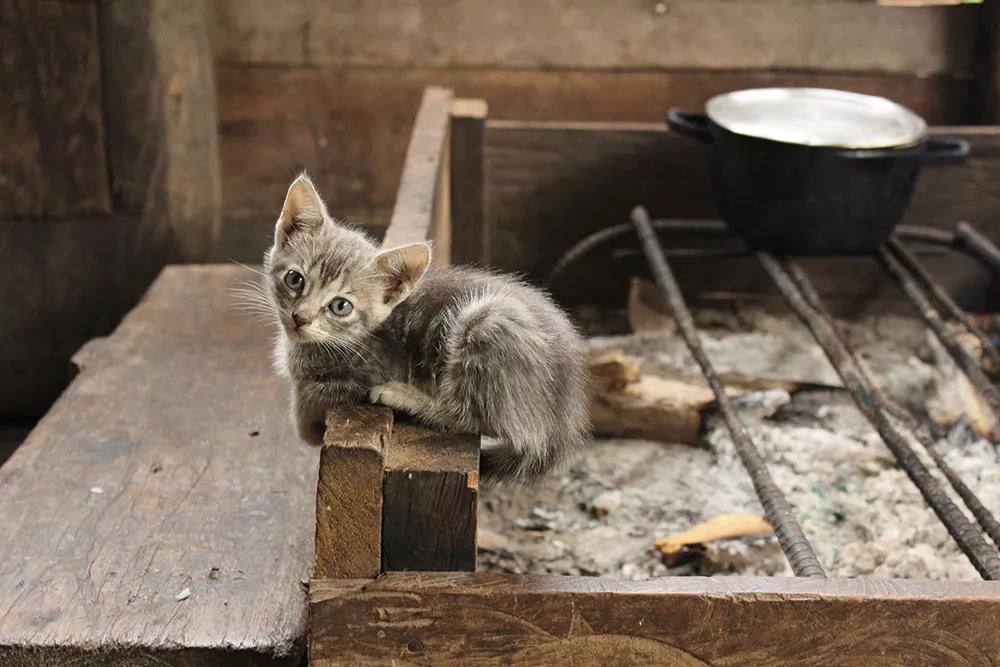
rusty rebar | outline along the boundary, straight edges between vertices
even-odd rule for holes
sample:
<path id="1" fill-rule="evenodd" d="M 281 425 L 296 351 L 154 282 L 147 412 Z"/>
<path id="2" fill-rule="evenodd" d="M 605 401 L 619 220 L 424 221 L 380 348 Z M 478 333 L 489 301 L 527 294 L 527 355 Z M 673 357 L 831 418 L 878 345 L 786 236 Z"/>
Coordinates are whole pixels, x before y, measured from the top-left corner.
<path id="1" fill-rule="evenodd" d="M 671 309 L 683 337 L 713 392 L 718 406 L 738 454 L 749 476 L 766 515 L 795 574 L 806 577 L 826 577 L 825 572 L 794 514 L 794 510 L 772 478 L 764 460 L 732 406 L 724 388 L 702 346 L 696 327 L 671 269 L 663 253 L 646 211 L 640 206 L 632 211 L 632 220 L 657 285 Z"/>
<path id="2" fill-rule="evenodd" d="M 995 273 L 1000 274 L 1000 250 L 987 238 L 967 223 L 961 222 L 956 227 L 954 244 L 958 248 L 975 257 Z"/>
<path id="3" fill-rule="evenodd" d="M 979 394 L 985 399 L 995 417 L 1000 416 L 1000 392 L 986 375 L 976 360 L 972 358 L 948 330 L 940 315 L 915 280 L 891 251 L 884 245 L 879 251 L 878 256 L 887 270 L 893 277 L 929 327 Z"/>
<path id="4" fill-rule="evenodd" d="M 849 351 L 859 371 L 859 376 L 865 387 L 887 410 L 894 417 L 903 423 L 917 439 L 928 453 L 984 531 L 991 539 L 996 547 L 1000 548 L 1000 523 L 993 514 L 979 499 L 938 451 L 937 446 L 932 437 L 923 433 L 912 414 L 894 401 L 878 386 L 866 365 L 850 350 Z M 785 261 L 785 268 L 803 294 L 810 306 L 836 330 L 836 322 L 826 309 L 817 291 L 801 266 L 791 261 Z"/>
<path id="5" fill-rule="evenodd" d="M 986 362 L 987 369 L 991 374 L 1000 371 L 1000 356 L 987 335 L 961 307 L 955 302 L 947 291 L 937 283 L 912 252 L 906 248 L 895 238 L 890 238 L 886 244 L 888 248 L 900 262 L 920 283 L 930 296 L 950 318 L 960 323 L 978 339 Z"/>
<path id="6" fill-rule="evenodd" d="M 778 260 L 768 253 L 759 251 L 758 259 L 790 307 L 807 326 L 836 370 L 860 410 L 877 431 L 902 468 L 917 487 L 929 505 L 983 578 L 992 580 L 1000 578 L 1000 555 L 988 544 L 983 535 L 951 499 L 945 490 L 921 460 L 909 441 L 917 437 L 879 401 L 868 376 L 843 342 L 831 322 L 817 310 Z M 816 295 L 807 278 L 803 282 L 811 295 Z M 800 278 L 805 278 L 804 272 L 799 271 Z"/>

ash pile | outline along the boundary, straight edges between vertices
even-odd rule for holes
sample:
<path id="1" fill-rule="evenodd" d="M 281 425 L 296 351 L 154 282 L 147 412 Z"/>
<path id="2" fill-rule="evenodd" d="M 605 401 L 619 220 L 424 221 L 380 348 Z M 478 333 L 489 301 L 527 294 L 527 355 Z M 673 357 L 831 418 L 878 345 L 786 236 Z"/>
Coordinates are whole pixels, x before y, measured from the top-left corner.
<path id="1" fill-rule="evenodd" d="M 611 436 L 596 437 L 588 452 L 568 472 L 531 489 L 486 489 L 480 504 L 479 569 L 517 573 L 581 574 L 640 579 L 669 575 L 792 575 L 786 559 L 763 517 L 763 511 L 705 384 L 670 318 L 645 305 L 641 286 L 636 285 L 629 305 L 630 335 L 590 338 L 596 376 L 624 374 L 634 391 L 624 409 L 593 406 L 596 430 Z M 979 576 L 856 406 L 807 329 L 792 315 L 751 308 L 736 311 L 702 310 L 696 313 L 704 346 L 733 396 L 734 403 L 830 576 L 979 580 Z M 940 453 L 993 513 L 1000 513 L 1000 451 L 988 438 L 993 417 L 936 339 L 918 319 L 892 315 L 869 315 L 845 325 L 842 333 L 888 395 L 931 426 Z M 929 468 L 937 471 L 926 452 L 920 452 Z M 664 409 L 662 414 L 651 412 L 651 402 Z"/>

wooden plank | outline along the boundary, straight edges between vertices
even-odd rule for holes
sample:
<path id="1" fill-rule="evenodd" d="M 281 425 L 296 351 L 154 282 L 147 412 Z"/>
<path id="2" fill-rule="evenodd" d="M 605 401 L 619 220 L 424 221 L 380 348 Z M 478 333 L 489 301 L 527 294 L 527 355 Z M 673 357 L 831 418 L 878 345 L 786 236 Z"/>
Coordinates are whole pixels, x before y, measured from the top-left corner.
<path id="1" fill-rule="evenodd" d="M 406 570 L 449 571 L 474 570 L 476 561 L 476 519 L 479 485 L 479 436 L 444 434 L 411 424 L 396 424 L 386 461 L 382 530 L 382 571 Z"/>
<path id="2" fill-rule="evenodd" d="M 274 219 L 291 178 L 304 169 L 310 173 L 335 216 L 381 233 L 390 220 L 413 123 L 425 86 L 442 85 L 460 96 L 487 99 L 492 118 L 540 120 L 662 123 L 667 108 L 676 105 L 699 109 L 710 96 L 739 88 L 778 85 L 816 85 L 884 95 L 913 109 L 934 124 L 971 123 L 973 80 L 964 77 L 826 73 L 814 71 L 727 71 L 573 70 L 405 69 L 249 66 L 223 63 L 217 67 L 221 152 L 224 174 L 224 227 L 213 257 L 257 263 L 273 234 Z M 291 95 L 298 104 L 286 104 Z"/>
<path id="3" fill-rule="evenodd" d="M 455 263 L 468 263 L 481 262 L 487 255 L 484 231 L 485 204 L 484 191 L 484 162 L 483 147 L 484 131 L 488 108 L 485 101 L 476 99 L 461 99 L 453 101 L 451 111 L 451 152 L 450 159 L 451 213 L 451 260 Z"/>
<path id="4" fill-rule="evenodd" d="M 111 208 L 105 158 L 105 140 L 101 101 L 101 71 L 96 8 L 93 3 L 67 2 L 36 2 L 32 0 L 0 0 L 0 81 L 4 82 L 0 99 L 0 135 L 4 148 L 0 155 L 0 219 L 61 218 L 108 214 Z"/>
<path id="5" fill-rule="evenodd" d="M 304 586 L 313 566 L 314 512 L 319 449 L 302 444 L 288 420 L 286 386 L 269 368 L 273 331 L 234 310 L 232 289 L 253 276 L 240 267 L 168 267 L 110 338 L 88 346 L 78 357 L 79 376 L 0 470 L 0 663 L 5 664 L 236 664 L 296 664 L 304 645 L 306 604 Z"/>
<path id="6" fill-rule="evenodd" d="M 489 573 L 467 574 L 391 573 L 373 582 L 313 581 L 311 588 L 310 661 L 316 667 L 338 664 L 399 661 L 414 665 L 559 664 L 781 665 L 942 664 L 990 665 L 1000 661 L 1000 641 L 995 630 L 1000 620 L 1000 585 L 996 582 L 957 582 L 726 577 L 671 577 L 637 582 L 585 577 L 521 576 Z"/>
<path id="7" fill-rule="evenodd" d="M 521 271 L 540 281 L 559 256 L 577 240 L 598 229 L 625 221 L 632 206 L 642 202 L 655 217 L 703 218 L 716 217 L 706 152 L 700 144 L 675 135 L 658 125 L 628 124 L 546 123 L 488 121 L 486 129 L 486 175 L 489 193 L 487 230 L 491 241 L 487 262 L 506 270 Z M 1000 223 L 995 214 L 1000 207 L 1000 127 L 935 128 L 934 134 L 965 137 L 973 144 L 972 155 L 964 166 L 928 167 L 922 175 L 903 222 L 952 229 L 959 220 L 967 220 L 995 240 L 1000 240 Z M 645 271 L 638 260 L 612 262 L 606 253 L 597 252 L 566 275 L 555 292 L 563 298 L 624 301 L 629 276 Z M 674 263 L 682 284 L 701 294 L 736 290 L 749 293 L 769 291 L 769 281 L 751 258 L 706 263 L 679 260 Z M 891 289 L 880 266 L 868 259 L 808 260 L 821 293 L 838 297 L 869 298 Z M 966 297 L 981 298 L 989 278 L 982 269 L 965 258 L 954 256 L 927 261 L 930 268 L 947 287 L 964 292 Z M 676 245 L 705 241 L 677 236 Z"/>
<path id="8" fill-rule="evenodd" d="M 383 242 L 386 247 L 427 240 L 434 237 L 436 218 L 439 209 L 439 190 L 442 162 L 446 157 L 448 142 L 449 113 L 452 96 L 451 91 L 442 88 L 430 87 L 425 90 L 413 127 L 390 224 L 386 230 Z M 442 254 L 447 258 L 447 239 L 443 248 L 435 248 L 435 255 Z"/>
<path id="9" fill-rule="evenodd" d="M 104 68 L 104 98 L 108 129 L 108 154 L 116 210 L 135 215 L 151 243 L 147 252 L 174 261 L 204 261 L 210 252 L 221 221 L 221 175 L 218 146 L 218 126 L 213 65 L 207 31 L 204 0 L 138 0 L 126 3 L 101 0 L 100 23 Z"/>
<path id="10" fill-rule="evenodd" d="M 400 68 L 619 69 L 814 69 L 820 71 L 875 71 L 926 75 L 947 71 L 967 71 L 972 61 L 970 39 L 978 17 L 974 7 L 885 8 L 873 2 L 826 0 L 790 3 L 782 0 L 731 1 L 723 0 L 675 0 L 662 4 L 624 0 L 584 3 L 573 0 L 512 0 L 501 3 L 410 1 L 387 10 L 380 0 L 358 0 L 347 6 L 315 0 L 283 4 L 279 11 L 269 0 L 218 0 L 212 3 L 215 49 L 221 62 L 239 64 Z"/>
<path id="11" fill-rule="evenodd" d="M 383 474 L 386 452 L 393 421 L 391 408 L 370 406 L 343 406 L 330 411 L 325 419 L 327 425 L 321 454 L 316 503 L 316 548 L 314 578 L 373 578 L 381 572 L 381 533 L 383 498 Z"/>

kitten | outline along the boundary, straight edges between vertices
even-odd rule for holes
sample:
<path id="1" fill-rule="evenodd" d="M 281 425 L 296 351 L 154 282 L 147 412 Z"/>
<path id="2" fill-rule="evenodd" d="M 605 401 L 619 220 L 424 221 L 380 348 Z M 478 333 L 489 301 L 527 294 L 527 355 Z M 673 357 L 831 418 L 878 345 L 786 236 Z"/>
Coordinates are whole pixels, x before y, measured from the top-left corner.
<path id="1" fill-rule="evenodd" d="M 303 174 L 291 184 L 276 226 L 274 244 L 265 257 L 266 289 L 282 329 L 275 355 L 277 368 L 292 380 L 291 412 L 302 438 L 315 443 L 322 439 L 325 412 L 333 405 L 370 400 L 411 414 L 425 424 L 445 430 L 485 434 L 499 440 L 494 447 L 483 448 L 481 466 L 484 481 L 530 481 L 570 460 L 583 446 L 589 435 L 583 343 L 572 325 L 545 294 L 512 278 L 469 268 L 430 268 L 430 247 L 422 242 L 381 251 L 365 234 L 332 221 L 311 181 Z"/>

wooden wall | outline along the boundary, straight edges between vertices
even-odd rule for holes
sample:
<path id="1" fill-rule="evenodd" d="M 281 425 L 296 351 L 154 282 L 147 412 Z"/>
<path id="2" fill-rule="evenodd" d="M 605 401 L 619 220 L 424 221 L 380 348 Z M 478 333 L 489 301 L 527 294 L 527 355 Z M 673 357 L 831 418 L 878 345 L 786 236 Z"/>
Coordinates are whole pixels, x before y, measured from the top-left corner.
<path id="1" fill-rule="evenodd" d="M 883 94 L 917 110 L 933 124 L 960 124 L 975 121 L 983 94 L 973 77 L 982 7 L 881 7 L 871 0 L 817 0 L 790 3 L 784 0 L 612 0 L 594 4 L 563 0 L 518 0 L 503 3 L 415 0 L 390 4 L 367 0 L 344 3 L 298 0 L 278 4 L 264 0 L 210 0 L 212 40 L 219 93 L 221 157 L 225 176 L 223 236 L 215 256 L 259 259 L 288 181 L 296 171 L 308 168 L 338 216 L 379 227 L 388 222 L 411 127 L 423 87 L 434 84 L 453 89 L 457 96 L 486 98 L 493 119 L 660 122 L 669 105 L 699 107 L 713 94 L 742 87 L 769 85 L 820 85 Z"/>
<path id="2" fill-rule="evenodd" d="M 70 357 L 89 338 L 108 333 L 135 303 L 165 262 L 203 260 L 213 244 L 220 218 L 221 189 L 213 63 L 210 57 L 204 0 L 0 0 L 0 285 L 0 421 L 28 420 L 44 412 L 70 379 Z"/>

